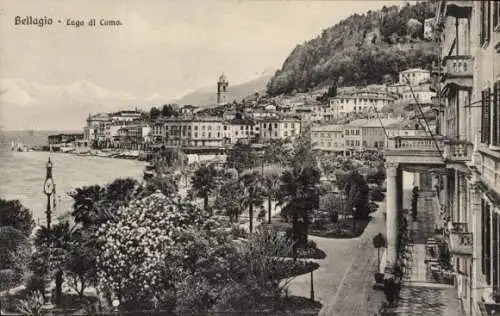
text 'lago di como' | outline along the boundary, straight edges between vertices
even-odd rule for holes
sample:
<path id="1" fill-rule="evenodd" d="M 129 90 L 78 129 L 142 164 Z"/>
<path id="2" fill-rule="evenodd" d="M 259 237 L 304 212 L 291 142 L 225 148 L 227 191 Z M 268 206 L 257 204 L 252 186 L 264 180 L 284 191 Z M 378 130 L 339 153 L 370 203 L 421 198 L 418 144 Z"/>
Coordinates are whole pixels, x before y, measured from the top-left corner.
<path id="1" fill-rule="evenodd" d="M 88 26 L 89 27 L 97 27 L 101 26 L 106 27 L 111 27 L 122 26 L 123 24 L 121 20 L 114 18 L 90 18 L 86 19 L 64 18 L 54 18 L 45 16 L 41 17 L 27 16 L 15 16 L 14 23 L 17 26 L 35 26 L 42 27 L 56 25 L 62 25 L 68 27 L 72 27 L 76 28 Z"/>

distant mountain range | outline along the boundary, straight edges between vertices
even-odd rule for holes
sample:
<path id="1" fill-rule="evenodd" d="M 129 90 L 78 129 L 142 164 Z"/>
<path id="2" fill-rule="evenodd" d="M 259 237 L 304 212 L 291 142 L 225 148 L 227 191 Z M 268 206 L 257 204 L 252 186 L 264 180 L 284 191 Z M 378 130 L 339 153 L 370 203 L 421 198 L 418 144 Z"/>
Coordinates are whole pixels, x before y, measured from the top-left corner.
<path id="1" fill-rule="evenodd" d="M 248 96 L 257 92 L 261 94 L 265 93 L 267 83 L 274 74 L 274 71 L 266 71 L 244 83 L 231 86 L 231 82 L 229 87 L 230 93 L 229 101 L 235 100 L 239 101 Z M 216 96 L 217 87 L 215 83 L 214 86 L 206 87 L 198 89 L 172 102 L 179 104 L 189 104 L 197 106 L 212 105 L 217 103 Z"/>
<path id="2" fill-rule="evenodd" d="M 131 110 L 137 108 L 148 111 L 152 106 L 160 106 L 167 103 L 190 104 L 195 105 L 212 104 L 216 103 L 216 86 L 198 89 L 176 100 L 156 93 L 150 96 L 141 98 L 124 92 L 109 90 L 88 81 L 77 81 L 65 86 L 41 84 L 21 79 L 1 79 L 0 84 L 0 129 L 5 130 L 71 130 L 80 129 L 85 123 L 85 119 L 89 113 L 106 112 L 111 112 L 119 110 Z M 242 84 L 231 86 L 231 98 L 238 100 L 256 92 L 263 92 L 267 82 L 271 76 L 271 72 L 264 72 Z"/>

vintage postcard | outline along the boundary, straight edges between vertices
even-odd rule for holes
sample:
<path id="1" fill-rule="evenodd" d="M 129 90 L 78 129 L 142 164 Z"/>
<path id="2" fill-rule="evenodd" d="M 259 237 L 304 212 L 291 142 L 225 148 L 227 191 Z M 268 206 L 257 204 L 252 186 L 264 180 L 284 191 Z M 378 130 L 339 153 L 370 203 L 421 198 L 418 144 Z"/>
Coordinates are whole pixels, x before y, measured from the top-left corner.
<path id="1" fill-rule="evenodd" d="M 0 8 L 0 315 L 310 315 L 333 316 L 414 315 L 473 316 L 496 314 L 500 308 L 500 1 L 434 0 L 423 1 L 147 0 L 2 0 Z"/>

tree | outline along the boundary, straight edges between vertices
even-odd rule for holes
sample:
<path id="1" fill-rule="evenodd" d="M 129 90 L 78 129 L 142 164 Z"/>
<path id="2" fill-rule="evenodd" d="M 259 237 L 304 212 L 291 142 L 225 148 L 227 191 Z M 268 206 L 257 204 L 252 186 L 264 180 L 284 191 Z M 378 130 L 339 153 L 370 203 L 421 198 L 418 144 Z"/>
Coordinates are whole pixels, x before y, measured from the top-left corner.
<path id="1" fill-rule="evenodd" d="M 99 239 L 103 241 L 97 260 L 98 284 L 100 291 L 110 298 L 115 296 L 125 305 L 145 308 L 140 303 L 149 302 L 155 297 L 160 296 L 167 291 L 172 290 L 171 278 L 176 277 L 172 274 L 165 275 L 166 264 L 175 271 L 175 262 L 169 260 L 170 255 L 175 255 L 176 245 L 182 233 L 190 227 L 201 229 L 200 225 L 205 221 L 204 213 L 192 203 L 165 196 L 160 193 L 156 193 L 142 199 L 133 201 L 126 207 L 121 209 L 119 221 L 104 223 L 97 232 Z"/>
<path id="2" fill-rule="evenodd" d="M 207 166 L 202 166 L 196 170 L 192 178 L 192 188 L 198 197 L 203 198 L 204 204 L 204 210 L 208 212 L 208 202 L 209 194 L 213 192 L 217 186 L 216 180 L 217 182 L 218 172 L 212 164 Z"/>
<path id="3" fill-rule="evenodd" d="M 27 208 L 23 206 L 19 200 L 8 200 L 0 199 L 0 226 L 9 226 L 18 230 L 28 236 L 30 235 L 33 227 L 34 223 L 31 212 Z"/>
<path id="4" fill-rule="evenodd" d="M 423 30 L 423 24 L 417 20 L 415 19 L 409 19 L 407 23 L 408 34 L 413 38 L 421 37 Z"/>
<path id="5" fill-rule="evenodd" d="M 143 196 L 149 195 L 154 193 L 159 190 L 163 194 L 167 196 L 172 196 L 178 193 L 178 187 L 177 183 L 178 178 L 172 174 L 163 174 L 161 175 L 157 175 L 147 180 Z"/>
<path id="6" fill-rule="evenodd" d="M 280 176 L 277 174 L 273 173 L 269 173 L 264 175 L 264 186 L 268 203 L 268 223 L 271 223 L 272 213 L 272 202 L 277 199 L 279 188 L 280 190 Z"/>
<path id="7" fill-rule="evenodd" d="M 369 188 L 364 177 L 355 170 L 347 174 L 346 174 L 344 182 L 345 182 L 345 186 L 344 190 L 348 200 L 348 206 L 351 210 L 355 208 L 356 211 L 353 215 L 354 218 L 361 219 L 367 219 L 369 212 L 368 206 L 369 200 Z"/>
<path id="8" fill-rule="evenodd" d="M 151 120 L 155 120 L 156 119 L 161 115 L 161 111 L 157 108 L 156 107 L 152 107 L 150 110 L 150 114 L 149 115 Z"/>
<path id="9" fill-rule="evenodd" d="M 268 145 L 264 149 L 263 157 L 264 161 L 271 164 L 276 163 L 280 165 L 285 165 L 289 163 L 291 159 L 293 154 L 290 142 L 286 140 L 278 139 L 272 139 Z"/>
<path id="10" fill-rule="evenodd" d="M 43 256 L 49 259 L 48 273 L 54 273 L 56 286 L 55 293 L 55 302 L 57 306 L 61 303 L 63 278 L 64 269 L 71 243 L 71 236 L 73 231 L 68 222 L 63 222 L 52 226 L 50 230 L 47 227 L 43 226 L 36 232 L 35 239 L 35 244 L 39 253 Z"/>
<path id="11" fill-rule="evenodd" d="M 223 184 L 219 190 L 214 206 L 218 209 L 224 210 L 227 216 L 229 217 L 231 222 L 233 222 L 237 220 L 243 208 L 243 192 L 240 183 L 237 179 L 227 181 Z"/>
<path id="12" fill-rule="evenodd" d="M 281 178 L 281 183 L 278 200 L 278 204 L 282 206 L 282 211 L 286 214 L 287 218 L 292 218 L 294 245 L 294 254 L 298 245 L 307 242 L 307 228 L 309 221 L 309 213 L 319 207 L 319 191 L 320 173 L 318 169 L 311 166 L 307 166 L 304 168 L 294 168 L 293 170 L 284 172 Z M 298 221 L 300 217 L 302 221 L 300 232 Z"/>
<path id="13" fill-rule="evenodd" d="M 258 172 L 251 172 L 243 175 L 239 180 L 243 190 L 243 206 L 249 209 L 249 230 L 251 234 L 253 231 L 253 213 L 254 207 L 262 206 L 265 194 L 261 176 Z"/>
<path id="14" fill-rule="evenodd" d="M 226 159 L 228 167 L 236 169 L 240 175 L 245 169 L 249 169 L 255 166 L 258 158 L 255 152 L 249 144 L 245 144 L 238 141 L 229 151 Z"/>
<path id="15" fill-rule="evenodd" d="M 381 234 L 383 233 L 378 233 L 380 234 L 375 235 L 372 240 L 374 248 L 376 248 L 378 252 L 378 267 L 380 267 L 380 248 L 382 248 L 386 247 L 386 242 L 385 237 Z"/>
<path id="16" fill-rule="evenodd" d="M 171 104 L 164 104 L 161 111 L 161 115 L 165 117 L 171 117 L 177 114 L 175 110 Z"/>

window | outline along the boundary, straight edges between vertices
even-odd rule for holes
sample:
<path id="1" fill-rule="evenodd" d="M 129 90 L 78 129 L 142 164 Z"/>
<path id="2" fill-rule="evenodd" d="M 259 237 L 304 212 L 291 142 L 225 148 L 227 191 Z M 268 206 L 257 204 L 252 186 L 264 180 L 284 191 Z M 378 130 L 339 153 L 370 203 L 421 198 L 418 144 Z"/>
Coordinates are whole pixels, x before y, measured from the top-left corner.
<path id="1" fill-rule="evenodd" d="M 480 45 L 482 46 L 488 43 L 490 38 L 491 22 L 491 15 L 490 13 L 491 5 L 490 1 L 482 1 L 481 4 L 481 11 L 480 9 L 481 17 L 480 39 Z"/>
<path id="2" fill-rule="evenodd" d="M 499 81 L 494 84 L 493 101 L 492 115 L 493 117 L 493 134 L 492 145 L 500 147 L 500 122 L 499 124 L 500 118 L 500 81 Z"/>
<path id="3" fill-rule="evenodd" d="M 489 145 L 490 143 L 490 124 L 491 120 L 490 101 L 490 88 L 487 89 L 482 91 L 481 108 L 482 106 L 481 122 L 482 120 L 481 131 L 481 142 Z"/>

